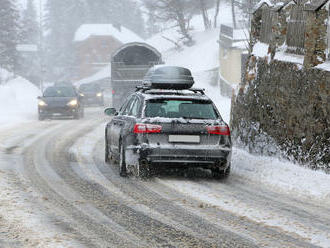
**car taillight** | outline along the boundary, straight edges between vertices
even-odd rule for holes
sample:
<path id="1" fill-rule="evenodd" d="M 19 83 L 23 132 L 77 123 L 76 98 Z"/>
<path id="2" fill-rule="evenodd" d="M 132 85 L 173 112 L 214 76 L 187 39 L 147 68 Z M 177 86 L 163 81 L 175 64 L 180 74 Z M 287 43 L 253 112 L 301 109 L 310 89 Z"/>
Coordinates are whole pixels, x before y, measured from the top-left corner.
<path id="1" fill-rule="evenodd" d="M 208 126 L 206 127 L 209 134 L 213 134 L 229 136 L 230 134 L 230 130 L 228 126 L 226 125 L 221 125 L 217 126 Z"/>
<path id="2" fill-rule="evenodd" d="M 134 133 L 160 133 L 162 129 L 162 126 L 158 125 L 148 124 L 135 124 L 134 129 Z"/>

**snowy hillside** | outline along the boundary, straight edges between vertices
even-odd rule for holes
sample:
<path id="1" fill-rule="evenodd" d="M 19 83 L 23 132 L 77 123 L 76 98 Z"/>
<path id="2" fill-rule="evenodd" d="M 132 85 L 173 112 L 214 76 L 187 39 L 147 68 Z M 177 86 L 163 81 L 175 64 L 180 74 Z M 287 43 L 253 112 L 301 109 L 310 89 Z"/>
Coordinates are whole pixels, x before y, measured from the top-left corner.
<path id="1" fill-rule="evenodd" d="M 37 119 L 37 96 L 42 95 L 39 89 L 31 83 L 25 79 L 20 77 L 15 78 L 10 80 L 6 83 L 0 85 L 0 125 L 6 125 L 24 121 L 35 120 Z M 5 74 L 9 74 L 7 71 Z"/>

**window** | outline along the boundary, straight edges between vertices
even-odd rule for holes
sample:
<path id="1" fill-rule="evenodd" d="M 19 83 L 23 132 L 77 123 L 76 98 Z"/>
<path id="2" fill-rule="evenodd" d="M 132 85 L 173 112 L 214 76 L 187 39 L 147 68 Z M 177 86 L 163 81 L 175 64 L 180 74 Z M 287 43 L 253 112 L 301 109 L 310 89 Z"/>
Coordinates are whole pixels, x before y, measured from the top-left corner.
<path id="1" fill-rule="evenodd" d="M 145 117 L 156 117 L 175 118 L 198 119 L 217 119 L 218 115 L 211 101 L 202 100 L 166 99 L 152 99 L 147 102 L 145 112 Z"/>
<path id="2" fill-rule="evenodd" d="M 269 44 L 272 40 L 272 33 L 273 35 L 272 28 L 273 20 L 274 16 L 274 12 L 270 9 L 269 8 L 266 8 L 262 9 L 262 20 L 261 25 L 260 40 L 261 42 Z"/>
<path id="3" fill-rule="evenodd" d="M 140 100 L 136 97 L 134 102 L 132 103 L 129 115 L 131 115 L 137 117 L 139 113 L 140 105 Z"/>
<path id="4" fill-rule="evenodd" d="M 130 106 L 133 100 L 133 97 L 129 98 L 128 98 L 125 103 L 124 103 L 120 109 L 119 113 L 122 115 L 126 115 L 128 113 L 129 109 Z"/>

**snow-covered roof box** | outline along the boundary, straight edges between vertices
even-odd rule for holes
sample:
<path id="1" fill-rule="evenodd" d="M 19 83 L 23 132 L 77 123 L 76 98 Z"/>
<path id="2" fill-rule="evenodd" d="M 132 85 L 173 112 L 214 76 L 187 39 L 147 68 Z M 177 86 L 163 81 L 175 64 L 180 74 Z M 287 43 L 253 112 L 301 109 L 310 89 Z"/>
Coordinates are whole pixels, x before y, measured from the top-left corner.
<path id="1" fill-rule="evenodd" d="M 115 25 L 109 24 L 82 24 L 78 29 L 75 34 L 74 41 L 76 42 L 80 42 L 85 40 L 93 36 L 112 36 L 123 44 L 131 42 L 143 42 L 143 39 L 136 34 L 132 31 L 122 26 L 118 27 L 113 26 Z"/>
<path id="2" fill-rule="evenodd" d="M 186 68 L 177 66 L 158 65 L 149 69 L 145 76 L 143 84 L 155 89 L 174 89 L 179 90 L 184 89 L 188 89 L 192 87 L 194 83 L 194 79 L 193 78 L 190 70 Z"/>

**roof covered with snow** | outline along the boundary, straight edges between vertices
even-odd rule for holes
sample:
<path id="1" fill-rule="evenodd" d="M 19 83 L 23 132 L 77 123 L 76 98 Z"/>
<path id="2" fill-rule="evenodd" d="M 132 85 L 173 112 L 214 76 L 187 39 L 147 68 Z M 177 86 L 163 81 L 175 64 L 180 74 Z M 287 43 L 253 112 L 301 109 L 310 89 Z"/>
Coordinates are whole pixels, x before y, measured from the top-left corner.
<path id="1" fill-rule="evenodd" d="M 110 64 L 101 69 L 96 73 L 91 76 L 80 80 L 74 83 L 74 85 L 79 87 L 82 84 L 95 82 L 106 78 L 110 78 L 111 76 L 111 68 Z"/>
<path id="2" fill-rule="evenodd" d="M 119 28 L 116 27 L 111 24 L 82 24 L 78 29 L 75 34 L 74 41 L 76 42 L 80 42 L 85 40 L 92 36 L 111 36 L 115 38 L 119 41 L 124 44 L 130 42 L 143 42 L 143 39 L 136 34 L 132 31 L 122 26 Z"/>

